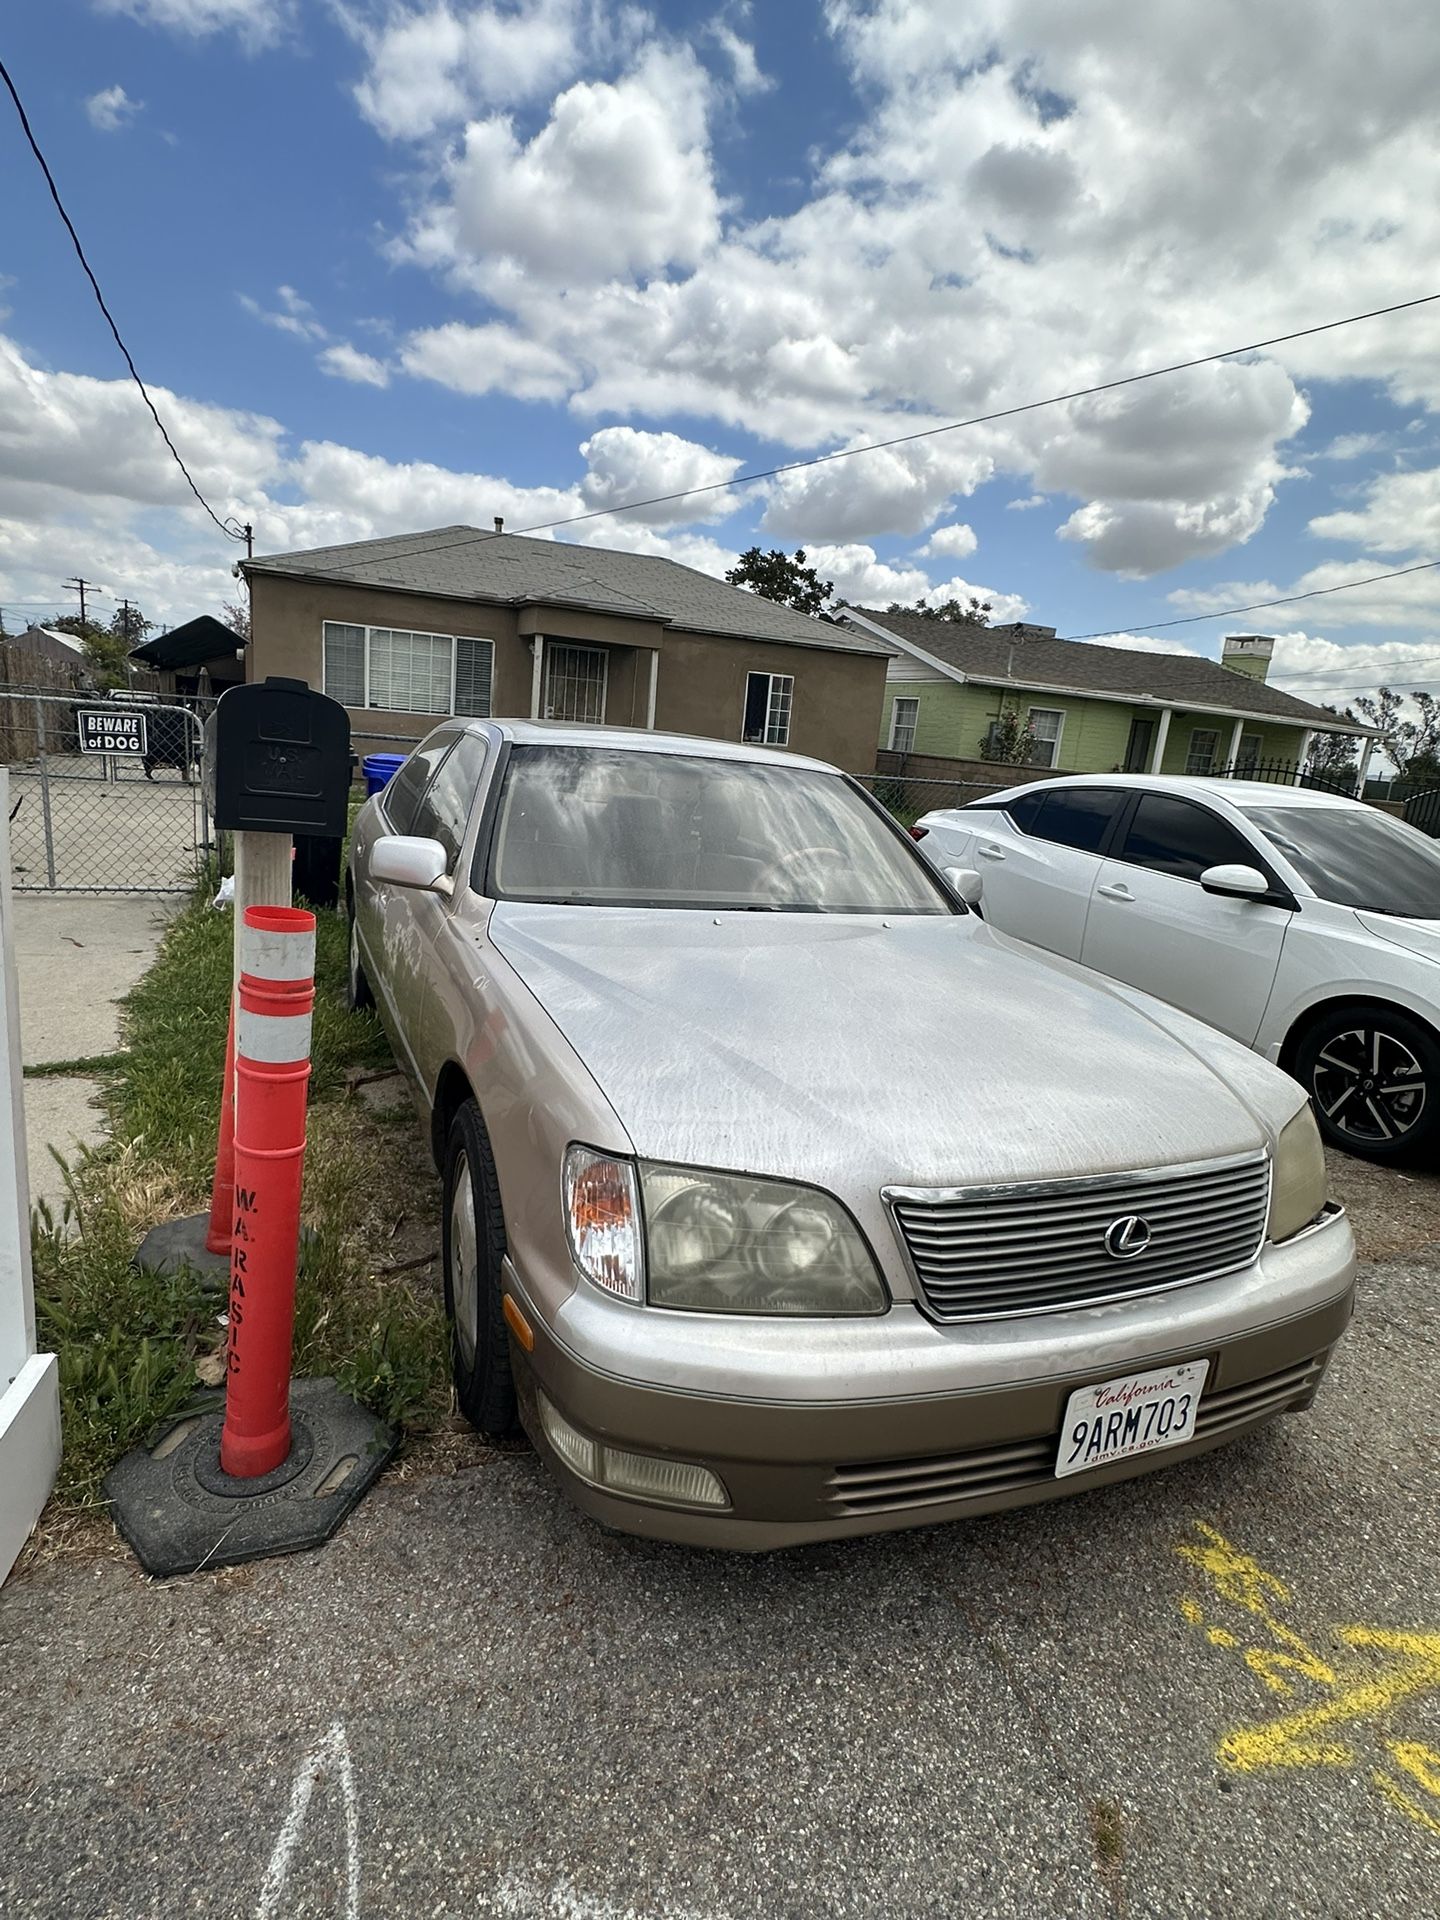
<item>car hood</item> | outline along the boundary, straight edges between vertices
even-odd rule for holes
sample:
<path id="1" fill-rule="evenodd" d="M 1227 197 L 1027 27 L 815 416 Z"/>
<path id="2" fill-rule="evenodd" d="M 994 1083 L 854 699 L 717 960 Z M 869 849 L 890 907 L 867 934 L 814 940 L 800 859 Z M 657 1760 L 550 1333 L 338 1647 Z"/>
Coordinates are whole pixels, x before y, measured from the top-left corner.
<path id="1" fill-rule="evenodd" d="M 1365 931 L 1386 942 L 1427 959 L 1440 961 L 1440 921 L 1402 917 L 1356 909 L 1355 916 Z"/>
<path id="2" fill-rule="evenodd" d="M 874 918 L 573 908 L 504 903 L 493 911 L 489 934 L 592 1073 L 642 1157 L 800 1178 L 843 1188 L 848 1182 L 932 1185 L 1058 1177 L 1196 1160 L 1259 1148 L 1299 1103 L 1299 1090 L 1254 1056 L 1175 1011 L 996 933 L 975 917 Z"/>

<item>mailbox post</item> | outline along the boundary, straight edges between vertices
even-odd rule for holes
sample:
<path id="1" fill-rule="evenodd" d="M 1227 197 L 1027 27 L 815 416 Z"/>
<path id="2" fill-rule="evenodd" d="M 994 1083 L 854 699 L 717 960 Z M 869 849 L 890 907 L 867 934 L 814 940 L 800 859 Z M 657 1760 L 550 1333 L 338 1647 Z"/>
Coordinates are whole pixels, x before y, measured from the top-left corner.
<path id="1" fill-rule="evenodd" d="M 237 1190 L 225 1152 L 235 1088 L 224 1087 L 212 1212 L 153 1229 L 137 1258 L 143 1266 L 183 1262 L 200 1271 L 222 1269 L 229 1280 L 232 1322 L 243 1308 L 250 1331 L 268 1306 L 269 1342 L 263 1353 L 272 1423 L 253 1445 L 254 1406 L 189 1415 L 118 1462 L 104 1482 L 117 1523 L 151 1574 L 174 1574 L 306 1547 L 327 1539 L 381 1471 L 395 1444 L 395 1434 L 326 1380 L 293 1380 L 286 1425 L 284 1384 L 269 1377 L 288 1365 L 304 1129 L 304 1078 L 308 1076 L 309 997 L 292 991 L 310 969 L 278 966 L 275 930 L 305 921 L 313 944 L 312 916 L 273 911 L 290 905 L 292 835 L 342 835 L 346 830 L 351 769 L 348 718 L 342 706 L 296 680 L 273 678 L 227 690 L 206 725 L 204 771 L 212 819 L 235 836 L 235 980 L 244 979 L 233 1053 L 251 1055 L 252 1105 L 238 1109 L 251 1164 L 288 1163 L 290 1184 L 271 1210 L 287 1224 L 279 1240 L 270 1225 L 265 1260 L 253 1269 L 256 1178 L 247 1174 L 246 1228 L 234 1227 L 230 1250 L 204 1249 L 212 1220 L 237 1217 Z M 298 1118 L 280 1146 L 249 1131 L 272 1126 L 276 1079 L 301 1080 Z M 306 1055 L 274 1050 L 277 1021 L 292 1042 L 303 1024 Z M 232 1373 L 247 1342 L 231 1341 L 228 1360 Z M 257 1288 L 291 1289 L 263 1303 Z"/>

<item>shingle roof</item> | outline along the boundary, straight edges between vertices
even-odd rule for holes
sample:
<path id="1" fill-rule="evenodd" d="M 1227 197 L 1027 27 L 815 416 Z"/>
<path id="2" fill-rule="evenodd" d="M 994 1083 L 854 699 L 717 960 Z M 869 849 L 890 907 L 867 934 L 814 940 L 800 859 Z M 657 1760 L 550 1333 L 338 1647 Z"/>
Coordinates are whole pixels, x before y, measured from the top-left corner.
<path id="1" fill-rule="evenodd" d="M 265 556 L 241 564 L 249 571 L 305 576 L 322 575 L 350 583 L 512 605 L 538 602 L 625 615 L 694 631 L 847 652 L 886 655 L 892 651 L 867 633 L 804 615 L 667 558 L 509 534 L 495 535 L 461 525 L 334 547 Z"/>
<path id="2" fill-rule="evenodd" d="M 933 619 L 911 612 L 893 613 L 858 607 L 855 612 L 965 674 L 990 680 L 1014 679 L 1015 684 L 1153 700 L 1182 707 L 1225 708 L 1248 715 L 1289 719 L 1310 727 L 1336 727 L 1336 716 L 1269 685 L 1200 657 L 1049 638 L 1018 637 L 1005 626 L 987 629 Z"/>

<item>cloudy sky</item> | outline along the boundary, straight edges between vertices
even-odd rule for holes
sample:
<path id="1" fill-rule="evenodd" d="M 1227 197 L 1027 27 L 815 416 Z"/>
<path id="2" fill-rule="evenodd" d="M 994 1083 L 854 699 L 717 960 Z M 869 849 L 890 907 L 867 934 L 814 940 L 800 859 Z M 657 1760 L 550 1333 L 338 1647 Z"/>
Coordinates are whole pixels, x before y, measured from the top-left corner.
<path id="1" fill-rule="evenodd" d="M 696 485 L 715 489 L 688 503 L 587 520 L 559 536 L 666 553 L 718 573 L 749 543 L 803 545 L 843 595 L 863 603 L 972 592 L 1066 633 L 1105 628 L 1214 654 L 1226 628 L 1281 634 L 1279 680 L 1316 699 L 1341 699 L 1382 679 L 1440 686 L 1440 570 L 1263 614 L 1165 629 L 1162 622 L 1440 558 L 1440 304 L 1107 395 L 738 488 L 741 473 L 946 422 L 1440 290 L 1440 13 L 1431 0 L 1389 0 L 1383 26 L 1342 0 L 1087 0 L 372 0 L 47 0 L 8 17 L 4 53 L 128 343 L 201 489 L 221 513 L 254 522 L 260 552 L 505 516 L 512 531 Z M 0 599 L 8 624 L 53 608 L 74 572 L 172 622 L 233 597 L 232 551 L 194 503 L 128 380 L 9 110 L 0 100 Z"/>

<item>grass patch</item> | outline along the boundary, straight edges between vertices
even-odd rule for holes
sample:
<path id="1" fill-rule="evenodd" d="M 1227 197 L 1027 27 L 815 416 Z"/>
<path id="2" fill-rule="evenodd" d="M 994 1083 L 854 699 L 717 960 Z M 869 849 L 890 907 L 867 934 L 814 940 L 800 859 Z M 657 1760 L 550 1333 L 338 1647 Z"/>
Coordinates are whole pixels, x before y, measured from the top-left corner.
<path id="1" fill-rule="evenodd" d="M 67 1198 L 58 1218 L 37 1207 L 33 1240 L 40 1345 L 58 1353 L 65 1446 L 59 1493 L 72 1504 L 91 1504 L 107 1467 L 155 1425 L 177 1412 L 215 1371 L 222 1306 L 192 1279 L 139 1274 L 130 1263 L 139 1240 L 151 1224 L 208 1206 L 228 1012 L 234 918 L 199 894 L 169 928 L 154 965 L 124 1004 L 125 1051 L 107 1060 L 104 1094 L 113 1136 L 106 1147 L 82 1153 L 67 1171 Z M 344 1008 L 346 929 L 338 915 L 317 915 L 316 997 L 304 1209 L 310 1236 L 297 1281 L 295 1371 L 331 1375 L 383 1418 L 412 1428 L 430 1425 L 449 1407 L 447 1336 L 439 1294 L 422 1261 L 407 1263 L 404 1282 L 392 1276 L 395 1224 L 410 1214 L 432 1244 L 436 1237 L 433 1174 L 414 1126 L 408 1139 L 354 1096 L 352 1080 L 391 1061 L 375 1017 L 351 1015 Z"/>
<path id="2" fill-rule="evenodd" d="M 103 1055 L 85 1056 L 73 1059 L 27 1064 L 22 1069 L 23 1077 L 29 1079 L 57 1077 L 94 1077 L 118 1071 L 124 1060 L 122 1052 Z"/>

